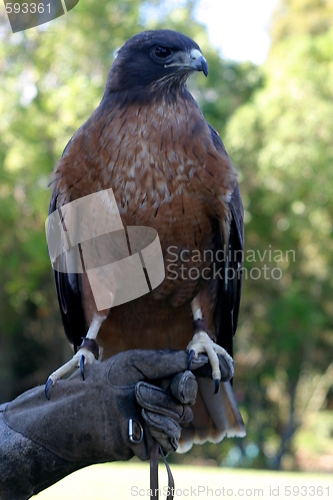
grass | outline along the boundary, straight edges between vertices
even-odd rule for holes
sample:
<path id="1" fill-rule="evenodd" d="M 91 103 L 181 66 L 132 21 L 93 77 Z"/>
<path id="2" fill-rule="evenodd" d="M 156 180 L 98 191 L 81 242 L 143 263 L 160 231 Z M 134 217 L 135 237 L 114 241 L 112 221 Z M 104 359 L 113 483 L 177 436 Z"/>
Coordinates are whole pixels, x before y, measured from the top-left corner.
<path id="1" fill-rule="evenodd" d="M 174 477 L 176 490 L 175 499 L 198 498 L 202 500 L 214 498 L 269 498 L 288 499 L 333 498 L 333 476 L 318 474 L 296 473 L 226 469 L 208 467 L 172 465 L 172 472 Z M 90 466 L 69 476 L 33 498 L 37 500 L 72 500 L 76 498 L 83 500 L 118 500 L 149 499 L 149 463 L 119 463 Z M 161 495 L 160 500 L 165 499 L 166 495 L 162 488 L 167 486 L 167 478 L 164 465 L 160 464 L 159 471 Z"/>

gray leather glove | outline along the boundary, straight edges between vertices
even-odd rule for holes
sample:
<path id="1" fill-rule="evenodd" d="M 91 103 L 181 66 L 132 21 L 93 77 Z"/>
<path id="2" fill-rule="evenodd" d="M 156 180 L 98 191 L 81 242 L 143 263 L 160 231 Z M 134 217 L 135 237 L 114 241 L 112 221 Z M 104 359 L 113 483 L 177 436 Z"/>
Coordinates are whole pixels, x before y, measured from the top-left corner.
<path id="1" fill-rule="evenodd" d="M 181 431 L 181 425 L 191 420 L 192 412 L 188 405 L 195 402 L 197 385 L 192 373 L 187 371 L 188 355 L 187 351 L 152 351 L 134 350 L 121 353 L 103 362 L 86 366 L 86 380 L 82 381 L 80 373 L 76 372 L 69 379 L 59 381 L 52 389 L 50 402 L 45 397 L 43 385 L 28 391 L 0 409 L 0 497 L 4 500 L 8 498 L 28 498 L 75 470 L 94 463 L 128 459 L 135 455 L 144 460 L 149 458 L 154 438 L 159 442 L 166 453 L 176 449 Z M 193 369 L 207 363 L 206 356 L 194 361 Z M 38 475 L 32 475 L 31 470 L 38 470 Z M 18 479 L 17 471 L 21 469 L 22 473 Z"/>

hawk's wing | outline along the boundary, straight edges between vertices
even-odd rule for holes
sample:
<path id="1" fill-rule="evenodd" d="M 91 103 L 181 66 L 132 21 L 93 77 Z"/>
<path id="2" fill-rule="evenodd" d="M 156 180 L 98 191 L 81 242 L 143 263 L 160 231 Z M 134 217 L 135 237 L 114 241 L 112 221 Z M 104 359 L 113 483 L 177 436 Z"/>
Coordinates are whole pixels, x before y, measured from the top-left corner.
<path id="1" fill-rule="evenodd" d="M 225 260 L 222 264 L 222 271 L 223 281 L 220 281 L 218 291 L 217 303 L 214 316 L 214 320 L 217 337 L 217 343 L 226 349 L 231 356 L 233 355 L 233 339 L 237 326 L 242 284 L 242 273 L 244 249 L 244 228 L 243 207 L 238 184 L 237 182 L 229 203 L 232 217 L 230 227 L 230 232 L 227 253 Z M 216 150 L 222 151 L 227 154 L 223 144 L 217 132 L 209 125 Z M 218 238 L 220 247 L 222 250 L 222 237 Z"/>
<path id="2" fill-rule="evenodd" d="M 80 285 L 80 275 L 78 274 L 61 272 L 54 270 L 54 276 L 57 295 L 59 306 L 66 335 L 69 341 L 73 344 L 75 352 L 82 341 L 82 337 L 85 337 L 88 329 L 85 321 L 85 317 L 83 309 Z M 58 197 L 57 187 L 55 187 L 52 194 L 49 210 L 49 215 L 57 210 L 57 195 Z M 67 145 L 64 152 L 65 153 Z"/>

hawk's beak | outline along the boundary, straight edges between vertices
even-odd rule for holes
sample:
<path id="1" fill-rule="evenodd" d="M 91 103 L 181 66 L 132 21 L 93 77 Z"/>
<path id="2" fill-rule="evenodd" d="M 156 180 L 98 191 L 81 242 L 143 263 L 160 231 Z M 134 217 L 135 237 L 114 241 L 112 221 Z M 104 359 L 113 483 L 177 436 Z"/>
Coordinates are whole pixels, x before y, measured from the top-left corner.
<path id="1" fill-rule="evenodd" d="M 206 60 L 200 51 L 196 49 L 193 49 L 189 52 L 182 52 L 180 51 L 175 53 L 169 63 L 164 65 L 164 67 L 175 67 L 177 66 L 181 68 L 190 69 L 193 71 L 203 71 L 206 77 L 208 74 L 208 65 Z"/>
<path id="2" fill-rule="evenodd" d="M 190 53 L 190 61 L 189 66 L 193 68 L 194 70 L 199 71 L 203 71 L 204 74 L 207 78 L 208 72 L 208 65 L 206 60 L 199 50 L 195 49 L 192 49 Z"/>

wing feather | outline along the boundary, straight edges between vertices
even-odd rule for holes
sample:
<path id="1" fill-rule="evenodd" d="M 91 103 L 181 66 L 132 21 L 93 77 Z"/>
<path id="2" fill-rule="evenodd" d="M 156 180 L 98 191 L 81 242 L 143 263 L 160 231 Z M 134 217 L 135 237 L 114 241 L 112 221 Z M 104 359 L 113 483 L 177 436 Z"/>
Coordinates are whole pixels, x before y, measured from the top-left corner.
<path id="1" fill-rule="evenodd" d="M 221 266 L 223 280 L 219 282 L 217 303 L 214 315 L 214 321 L 217 334 L 217 343 L 226 349 L 231 356 L 233 355 L 233 337 L 236 331 L 239 311 L 242 285 L 242 274 L 244 250 L 244 224 L 243 207 L 238 182 L 236 184 L 229 203 L 231 214 L 231 218 L 228 247 L 227 248 L 227 257 Z M 222 151 L 227 154 L 221 139 L 216 131 L 209 125 L 211 132 L 214 145 L 218 151 Z M 221 229 L 217 237 L 217 249 L 223 249 L 223 239 Z"/>
<path id="2" fill-rule="evenodd" d="M 80 344 L 82 337 L 86 336 L 87 330 L 87 326 L 85 321 L 85 317 L 82 305 L 82 300 L 80 284 L 80 275 L 72 273 L 65 273 L 54 270 L 54 275 L 56 291 L 63 324 L 67 338 L 73 344 L 75 352 Z M 49 210 L 49 215 L 57 210 L 57 199 L 58 195 L 56 185 L 52 194 Z"/>

